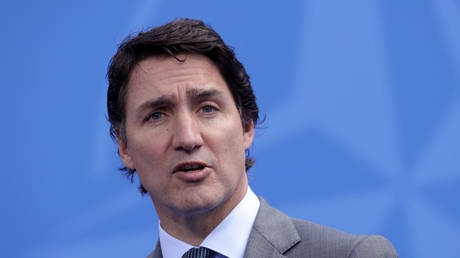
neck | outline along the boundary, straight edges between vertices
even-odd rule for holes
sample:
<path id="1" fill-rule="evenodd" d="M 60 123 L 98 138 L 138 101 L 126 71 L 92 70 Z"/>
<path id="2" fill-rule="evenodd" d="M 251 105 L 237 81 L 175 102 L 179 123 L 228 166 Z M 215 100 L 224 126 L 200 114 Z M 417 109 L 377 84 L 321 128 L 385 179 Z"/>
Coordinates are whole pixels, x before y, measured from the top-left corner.
<path id="1" fill-rule="evenodd" d="M 194 213 L 186 213 L 186 214 L 171 210 L 167 211 L 159 211 L 157 208 L 157 213 L 159 217 L 161 226 L 166 232 L 172 236 L 193 246 L 199 246 L 203 241 L 212 231 L 240 202 L 244 198 L 248 186 L 246 176 L 243 182 L 237 188 L 229 199 L 223 200 L 211 209 Z"/>

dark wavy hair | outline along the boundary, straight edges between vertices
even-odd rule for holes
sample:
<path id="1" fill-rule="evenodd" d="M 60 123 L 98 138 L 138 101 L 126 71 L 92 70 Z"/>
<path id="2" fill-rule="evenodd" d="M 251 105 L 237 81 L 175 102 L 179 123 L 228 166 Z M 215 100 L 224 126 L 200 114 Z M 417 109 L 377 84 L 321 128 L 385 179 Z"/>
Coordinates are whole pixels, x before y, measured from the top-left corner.
<path id="1" fill-rule="evenodd" d="M 107 95 L 108 119 L 110 123 L 110 133 L 113 139 L 120 137 L 122 141 L 126 143 L 125 122 L 125 109 L 126 95 L 131 72 L 137 64 L 148 57 L 166 55 L 171 56 L 182 62 L 186 60 L 178 59 L 177 54 L 199 54 L 207 57 L 216 65 L 230 90 L 241 118 L 243 126 L 247 125 L 251 120 L 256 127 L 259 118 L 256 100 L 248 75 L 242 64 L 237 60 L 233 51 L 211 27 L 198 20 L 186 19 L 176 19 L 164 25 L 129 36 L 120 44 L 116 53 L 109 63 L 107 75 L 109 85 Z M 136 170 L 125 167 L 120 168 L 133 183 L 133 177 Z M 246 172 L 252 167 L 255 161 L 247 153 L 245 162 Z M 142 194 L 148 193 L 141 183 L 139 187 Z"/>

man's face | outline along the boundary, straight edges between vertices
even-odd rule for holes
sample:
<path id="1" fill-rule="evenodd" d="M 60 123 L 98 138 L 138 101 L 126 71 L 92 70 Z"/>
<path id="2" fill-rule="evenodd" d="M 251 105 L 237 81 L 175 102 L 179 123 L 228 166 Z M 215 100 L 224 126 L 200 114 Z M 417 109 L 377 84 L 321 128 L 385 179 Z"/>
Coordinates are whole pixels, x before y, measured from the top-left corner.
<path id="1" fill-rule="evenodd" d="M 215 65 L 206 57 L 199 55 L 188 55 L 185 62 L 179 62 L 171 57 L 151 57 L 139 63 L 131 73 L 126 100 L 126 114 L 125 121 L 126 142 L 118 141 L 120 154 L 126 167 L 136 169 L 142 184 L 150 194 L 160 218 L 164 214 L 193 214 L 203 212 L 226 205 L 236 205 L 243 196 L 247 187 L 247 179 L 245 169 L 245 151 L 252 143 L 254 128 L 252 123 L 243 127 L 238 110 L 226 83 Z"/>

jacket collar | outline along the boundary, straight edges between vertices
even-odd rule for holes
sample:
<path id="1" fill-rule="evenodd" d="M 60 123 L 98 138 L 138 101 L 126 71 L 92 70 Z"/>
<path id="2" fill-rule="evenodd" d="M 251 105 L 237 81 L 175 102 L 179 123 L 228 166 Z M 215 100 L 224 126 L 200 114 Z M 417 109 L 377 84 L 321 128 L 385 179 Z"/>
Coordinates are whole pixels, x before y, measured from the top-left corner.
<path id="1" fill-rule="evenodd" d="M 271 257 L 276 257 L 281 258 L 286 256 L 282 255 L 298 243 L 300 242 L 300 237 L 291 219 L 283 213 L 271 207 L 263 198 L 259 197 L 260 201 L 260 207 L 251 232 L 247 245 L 244 257 L 250 258 Z M 158 240 L 155 249 L 147 258 L 162 258 L 160 243 Z"/>
<path id="2" fill-rule="evenodd" d="M 291 219 L 283 213 L 271 207 L 263 198 L 259 197 L 260 201 L 260 208 L 254 224 L 253 229 L 250 235 L 246 249 L 245 257 L 251 258 L 262 257 L 284 257 L 284 255 L 288 250 L 300 242 L 300 237 Z"/>
<path id="3" fill-rule="evenodd" d="M 154 251 L 147 256 L 147 258 L 160 258 L 164 257 L 162 255 L 161 249 L 160 242 L 158 239 L 154 250 Z"/>

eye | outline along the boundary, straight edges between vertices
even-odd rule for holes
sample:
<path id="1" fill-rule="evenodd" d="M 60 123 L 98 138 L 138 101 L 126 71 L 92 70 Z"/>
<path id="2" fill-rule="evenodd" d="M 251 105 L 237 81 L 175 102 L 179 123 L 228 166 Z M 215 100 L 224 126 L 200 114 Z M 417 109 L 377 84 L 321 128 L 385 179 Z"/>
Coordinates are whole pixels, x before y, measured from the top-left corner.
<path id="1" fill-rule="evenodd" d="M 217 111 L 217 108 L 211 105 L 206 105 L 200 108 L 200 110 L 201 112 L 206 113 L 211 113 Z"/>
<path id="2" fill-rule="evenodd" d="M 164 117 L 164 113 L 160 112 L 155 112 L 151 114 L 146 117 L 146 121 L 150 121 L 149 120 L 153 121 L 158 120 Z"/>

